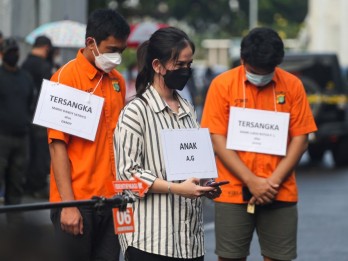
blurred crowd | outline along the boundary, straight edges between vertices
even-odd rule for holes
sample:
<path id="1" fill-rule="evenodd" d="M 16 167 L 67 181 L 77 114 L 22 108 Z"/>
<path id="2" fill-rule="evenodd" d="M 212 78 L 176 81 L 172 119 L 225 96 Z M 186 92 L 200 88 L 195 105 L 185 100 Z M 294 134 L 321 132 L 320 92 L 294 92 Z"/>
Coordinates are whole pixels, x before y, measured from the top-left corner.
<path id="1" fill-rule="evenodd" d="M 50 39 L 45 36 L 38 36 L 35 41 L 30 51 L 25 58 L 23 63 L 19 65 L 20 55 L 20 49 L 18 41 L 13 37 L 7 37 L 6 39 L 0 31 L 0 128 L 0 199 L 6 205 L 16 204 L 20 203 L 24 194 L 36 198 L 48 200 L 48 179 L 50 164 L 50 159 L 47 141 L 47 133 L 46 128 L 32 124 L 32 120 L 34 115 L 36 105 L 40 92 L 41 84 L 43 79 L 50 79 L 52 75 L 60 66 L 56 61 L 59 54 L 59 48 L 54 47 Z"/>

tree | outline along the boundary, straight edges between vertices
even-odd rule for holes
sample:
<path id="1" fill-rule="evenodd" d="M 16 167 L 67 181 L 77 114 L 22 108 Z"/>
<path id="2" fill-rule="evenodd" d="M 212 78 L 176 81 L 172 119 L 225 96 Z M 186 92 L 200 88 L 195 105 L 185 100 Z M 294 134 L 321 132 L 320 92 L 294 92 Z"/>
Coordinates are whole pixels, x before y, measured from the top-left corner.
<path id="1" fill-rule="evenodd" d="M 192 28 L 193 32 L 203 38 L 226 38 L 240 36 L 248 30 L 249 1 L 245 0 L 192 0 L 188 1 L 184 0 L 89 0 L 89 11 L 102 7 L 114 7 L 125 16 L 129 22 L 140 21 L 145 17 L 149 17 L 160 22 L 171 24 L 179 22 L 183 24 L 186 24 Z M 308 7 L 308 1 L 304 0 L 259 0 L 258 3 L 259 10 L 258 14 L 259 20 L 259 25 L 268 26 L 282 32 L 283 36 L 292 38 L 296 36 L 307 13 Z M 237 3 L 237 8 L 232 9 L 230 3 L 232 2 Z"/>

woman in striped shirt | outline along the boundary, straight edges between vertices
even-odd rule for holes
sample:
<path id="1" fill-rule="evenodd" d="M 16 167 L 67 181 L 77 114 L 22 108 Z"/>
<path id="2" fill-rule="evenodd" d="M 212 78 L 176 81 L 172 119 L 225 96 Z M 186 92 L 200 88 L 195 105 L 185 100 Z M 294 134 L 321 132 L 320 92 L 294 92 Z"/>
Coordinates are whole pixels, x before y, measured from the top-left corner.
<path id="1" fill-rule="evenodd" d="M 198 185 L 200 180 L 193 177 L 184 181 L 168 182 L 166 172 L 160 140 L 160 130 L 166 129 L 199 128 L 193 107 L 175 91 L 183 89 L 191 74 L 191 64 L 193 60 L 194 45 L 183 31 L 173 27 L 158 29 L 150 38 L 138 48 L 138 62 L 140 70 L 136 83 L 137 97 L 128 104 L 121 113 L 115 132 L 115 145 L 117 178 L 121 180 L 132 179 L 132 175 L 136 175 L 149 184 L 150 188 L 145 197 L 135 201 L 133 205 L 135 229 L 134 233 L 119 234 L 119 238 L 126 260 L 131 261 L 139 260 L 143 261 L 182 260 L 200 261 L 204 260 L 204 238 L 201 196 L 209 194 L 215 197 L 219 195 L 219 189 Z"/>

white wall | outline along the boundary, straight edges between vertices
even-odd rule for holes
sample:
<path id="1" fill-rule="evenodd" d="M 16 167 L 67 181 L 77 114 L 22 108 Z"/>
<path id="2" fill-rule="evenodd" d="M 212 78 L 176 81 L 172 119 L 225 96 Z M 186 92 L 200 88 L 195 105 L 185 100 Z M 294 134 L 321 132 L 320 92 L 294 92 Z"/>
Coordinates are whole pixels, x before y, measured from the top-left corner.
<path id="1" fill-rule="evenodd" d="M 348 66 L 348 0 L 309 0 L 309 9 L 305 31 L 306 36 L 307 48 L 309 51 L 320 52 L 336 52 L 342 65 Z"/>

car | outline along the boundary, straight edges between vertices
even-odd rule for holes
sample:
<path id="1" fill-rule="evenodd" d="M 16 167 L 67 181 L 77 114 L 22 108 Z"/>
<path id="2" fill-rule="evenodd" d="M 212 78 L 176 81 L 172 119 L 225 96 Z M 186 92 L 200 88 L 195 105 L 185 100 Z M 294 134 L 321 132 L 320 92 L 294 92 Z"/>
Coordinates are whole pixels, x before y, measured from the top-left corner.
<path id="1" fill-rule="evenodd" d="M 305 88 L 310 105 L 319 131 L 310 135 L 308 151 L 310 158 L 313 162 L 320 162 L 325 152 L 330 150 L 334 160 L 335 166 L 339 167 L 348 165 L 348 155 L 347 151 L 348 145 L 348 92 L 347 83 L 345 78 L 336 53 L 315 53 L 303 52 L 301 53 L 287 53 L 280 65 L 280 67 L 300 78 Z"/>

